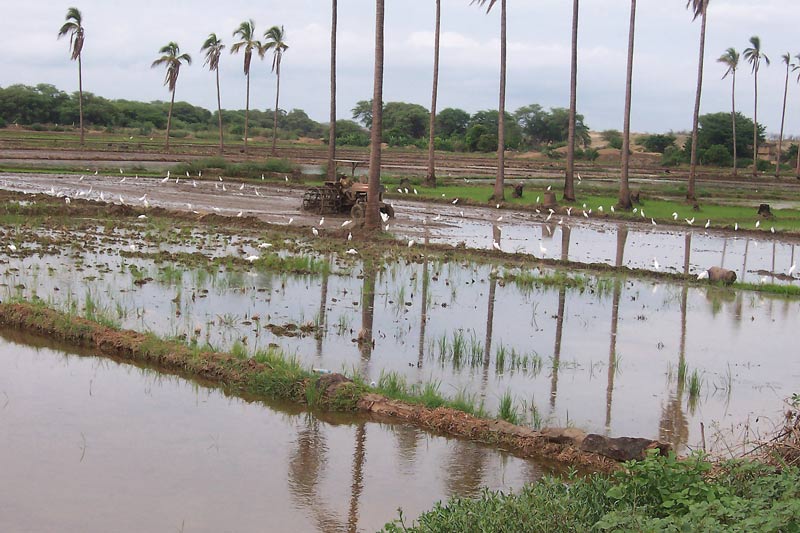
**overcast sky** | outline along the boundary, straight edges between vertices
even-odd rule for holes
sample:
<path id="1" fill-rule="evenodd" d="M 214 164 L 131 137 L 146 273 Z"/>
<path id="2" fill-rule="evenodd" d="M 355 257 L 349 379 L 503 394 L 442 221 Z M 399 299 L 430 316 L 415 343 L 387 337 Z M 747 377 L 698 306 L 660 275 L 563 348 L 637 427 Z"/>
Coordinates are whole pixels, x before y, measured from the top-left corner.
<path id="1" fill-rule="evenodd" d="M 227 0 L 73 0 L 5 1 L 4 53 L 0 55 L 0 85 L 50 83 L 66 91 L 77 91 L 77 68 L 68 58 L 68 39 L 56 40 L 56 34 L 71 4 L 82 10 L 87 38 L 83 53 L 85 89 L 101 96 L 149 101 L 168 98 L 162 71 L 149 69 L 160 47 L 173 39 L 196 60 L 190 68 L 181 71 L 176 98 L 214 109 L 216 98 L 212 74 L 205 70 L 199 48 L 208 33 L 215 32 L 230 46 L 232 32 L 243 19 L 254 18 L 259 36 L 271 25 L 284 25 L 290 47 L 283 60 L 281 109 L 303 108 L 316 120 L 327 121 L 328 106 L 330 2 L 326 0 L 261 1 Z M 643 133 L 690 129 L 698 57 L 699 21 L 693 22 L 683 0 L 638 0 L 632 129 Z M 746 48 L 751 35 L 758 35 L 773 64 L 760 72 L 759 118 L 771 133 L 779 131 L 785 69 L 780 56 L 800 53 L 795 27 L 800 17 L 800 0 L 712 0 L 709 8 L 703 113 L 730 110 L 730 79 L 720 80 L 725 69 L 715 61 L 727 47 Z M 569 54 L 572 1 L 566 0 L 510 0 L 507 110 L 538 102 L 545 107 L 567 107 L 569 91 Z M 458 107 L 469 111 L 496 108 L 499 73 L 499 6 L 489 15 L 466 0 L 443 0 L 439 108 Z M 581 0 L 578 107 L 591 129 L 621 129 L 628 25 L 630 4 L 627 0 Z M 434 15 L 434 0 L 386 0 L 385 100 L 430 104 Z M 339 0 L 339 118 L 348 118 L 355 101 L 371 98 L 374 36 L 374 3 L 367 0 Z M 225 53 L 221 67 L 223 108 L 244 108 L 245 81 L 242 72 L 242 57 Z M 268 60 L 253 63 L 251 107 L 265 109 L 274 106 L 275 82 Z M 750 117 L 753 113 L 753 78 L 747 65 L 742 66 L 737 82 L 737 108 Z M 800 87 L 795 74 L 791 76 L 786 130 L 790 134 L 800 134 Z"/>

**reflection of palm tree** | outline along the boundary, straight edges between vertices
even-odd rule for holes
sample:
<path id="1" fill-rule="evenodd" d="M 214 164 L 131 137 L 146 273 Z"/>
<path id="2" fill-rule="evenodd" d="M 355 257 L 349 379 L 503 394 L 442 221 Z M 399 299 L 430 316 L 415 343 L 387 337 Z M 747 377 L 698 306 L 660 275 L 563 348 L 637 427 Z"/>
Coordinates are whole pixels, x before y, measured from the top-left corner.
<path id="1" fill-rule="evenodd" d="M 741 281 L 744 281 L 747 273 L 746 266 L 748 257 L 749 247 L 749 237 L 746 241 L 745 250 L 744 252 L 743 263 Z"/>
<path id="2" fill-rule="evenodd" d="M 73 7 L 68 9 L 65 20 L 67 21 L 62 25 L 58 33 L 58 39 L 68 34 L 70 35 L 70 52 L 71 60 L 77 60 L 78 64 L 79 80 L 79 115 L 80 137 L 80 145 L 84 146 L 84 133 L 83 110 L 82 104 L 83 100 L 82 81 L 82 50 L 85 38 L 85 32 L 82 23 L 82 14 L 77 8 Z"/>
<path id="3" fill-rule="evenodd" d="M 506 69 L 507 63 L 506 58 L 507 54 L 506 23 L 506 0 L 499 0 L 501 6 L 501 30 L 500 43 L 501 47 L 500 84 L 498 119 L 498 147 L 497 151 L 498 165 L 497 176 L 494 188 L 493 199 L 497 201 L 504 201 L 504 173 L 505 139 L 505 111 L 506 89 Z M 498 0 L 472 0 L 472 3 L 476 3 L 481 6 L 488 4 L 487 13 L 491 10 Z"/>
<path id="4" fill-rule="evenodd" d="M 560 362 L 562 343 L 563 328 L 565 315 L 565 309 L 566 287 L 562 285 L 559 289 L 558 306 L 555 341 L 553 355 L 551 373 L 550 407 L 551 415 L 555 409 L 558 386 L 558 378 Z"/>
<path id="5" fill-rule="evenodd" d="M 171 126 L 171 120 L 175 97 L 176 85 L 180 69 L 182 63 L 191 64 L 191 56 L 185 53 L 181 55 L 179 45 L 174 42 L 170 42 L 159 50 L 161 57 L 157 59 L 151 64 L 151 68 L 162 66 L 166 66 L 166 74 L 164 83 L 168 88 L 171 94 L 171 100 L 168 113 L 168 117 L 166 133 L 165 150 L 169 152 L 169 137 Z"/>
<path id="6" fill-rule="evenodd" d="M 365 262 L 364 265 L 361 303 L 362 309 L 362 327 L 358 337 L 359 346 L 362 357 L 362 362 L 365 366 L 362 370 L 364 376 L 366 376 L 366 366 L 371 356 L 374 343 L 373 336 L 375 288 L 377 273 L 375 265 L 370 262 Z"/>
<path id="7" fill-rule="evenodd" d="M 489 449 L 464 441 L 457 440 L 453 441 L 452 454 L 447 466 L 444 484 L 448 496 L 473 497 L 478 496 L 484 483 L 484 474 L 489 456 Z"/>
<path id="8" fill-rule="evenodd" d="M 562 224 L 561 229 L 562 233 L 561 256 L 561 261 L 565 262 L 569 261 L 569 251 L 571 235 L 571 227 Z"/>
<path id="9" fill-rule="evenodd" d="M 364 467 L 366 456 L 366 424 L 360 423 L 356 429 L 355 441 L 356 446 L 354 451 L 351 490 L 351 496 L 348 517 L 348 525 L 347 529 L 348 533 L 355 533 L 358 529 L 358 521 L 359 517 L 358 504 L 363 490 L 364 472 Z"/>
<path id="10" fill-rule="evenodd" d="M 684 275 L 689 275 L 690 261 L 692 241 L 692 231 L 686 233 L 685 238 L 685 244 L 684 267 Z"/>
<path id="11" fill-rule="evenodd" d="M 483 373 L 482 380 L 482 394 L 485 394 L 486 388 L 488 384 L 488 375 L 490 366 L 491 354 L 491 350 L 493 338 L 493 330 L 494 312 L 496 295 L 497 279 L 493 272 L 490 277 L 487 308 L 486 333 L 484 348 Z"/>
<path id="12" fill-rule="evenodd" d="M 429 280 L 429 260 L 426 253 L 423 260 L 422 279 L 421 310 L 420 327 L 417 368 L 421 370 L 423 366 L 425 345 L 425 338 L 427 322 Z"/>
<path id="13" fill-rule="evenodd" d="M 619 313 L 619 308 L 622 286 L 621 280 L 617 278 L 614 283 L 614 288 L 612 305 L 611 328 L 608 367 L 606 403 L 606 418 L 605 422 L 606 434 L 610 433 L 614 383 L 617 366 L 616 350 Z"/>
<path id="14" fill-rule="evenodd" d="M 330 112 L 328 161 L 327 176 L 329 181 L 334 181 L 336 177 L 336 166 L 334 162 L 336 155 L 336 64 L 337 38 L 337 21 L 338 15 L 337 0 L 332 0 L 331 46 L 330 71 Z"/>
<path id="15" fill-rule="evenodd" d="M 327 309 L 327 301 L 328 285 L 330 274 L 330 266 L 331 260 L 328 258 L 326 267 L 323 269 L 321 287 L 320 304 L 318 322 L 318 330 L 316 331 L 317 349 L 317 356 L 322 357 L 323 338 L 327 331 L 326 317 Z"/>
<path id="16" fill-rule="evenodd" d="M 271 50 L 273 54 L 272 70 L 276 75 L 276 96 L 273 127 L 272 150 L 272 155 L 275 156 L 276 152 L 277 117 L 278 118 L 280 89 L 280 73 L 282 57 L 288 46 L 285 41 L 286 35 L 283 26 L 273 26 L 264 33 L 265 42 L 259 52 L 262 57 Z"/>
<path id="17" fill-rule="evenodd" d="M 732 127 L 733 149 L 733 175 L 737 177 L 737 147 L 736 124 L 735 88 L 736 86 L 736 72 L 739 66 L 740 54 L 732 47 L 727 50 L 717 61 L 724 64 L 728 67 L 723 79 L 731 73 L 732 79 Z"/>
<path id="18" fill-rule="evenodd" d="M 750 38 L 751 47 L 746 48 L 743 53 L 745 58 L 752 66 L 752 72 L 754 75 L 754 122 L 753 150 L 754 154 L 753 165 L 753 171 L 752 175 L 756 178 L 758 170 L 757 168 L 758 152 L 758 124 L 757 120 L 758 102 L 758 74 L 762 59 L 768 67 L 770 60 L 761 50 L 760 38 L 757 35 Z"/>
<path id="19" fill-rule="evenodd" d="M 223 130 L 221 104 L 219 69 L 219 63 L 221 54 L 225 47 L 221 40 L 217 37 L 215 33 L 211 33 L 203 44 L 201 50 L 205 55 L 205 60 L 204 64 L 208 66 L 209 70 L 215 72 L 216 76 L 216 83 L 218 108 L 219 143 L 220 141 L 219 151 L 220 155 L 223 154 L 224 147 L 223 140 Z"/>
<path id="20" fill-rule="evenodd" d="M 696 201 L 695 192 L 695 185 L 697 161 L 699 116 L 702 90 L 704 57 L 707 16 L 707 11 L 709 0 L 688 0 L 687 7 L 691 7 L 694 14 L 694 20 L 701 16 L 701 27 L 699 53 L 698 74 L 695 103 L 693 115 L 693 127 L 691 141 L 690 174 L 687 193 L 687 200 L 692 202 Z"/>
<path id="21" fill-rule="evenodd" d="M 631 11 L 630 18 L 628 52 L 626 82 L 626 88 L 623 133 L 623 140 L 621 166 L 621 174 L 618 201 L 618 207 L 625 209 L 631 209 L 631 204 L 630 193 L 628 181 L 629 173 L 630 151 L 630 120 L 632 96 L 632 86 L 634 51 L 635 21 L 636 9 L 636 0 L 631 0 Z"/>
<path id="22" fill-rule="evenodd" d="M 685 387 L 685 383 L 686 353 L 687 307 L 688 285 L 683 286 L 681 298 L 681 333 L 679 349 L 679 359 L 676 391 L 674 395 L 670 394 L 667 404 L 662 410 L 662 414 L 659 426 L 659 440 L 670 443 L 675 451 L 679 452 L 688 441 L 688 421 L 683 409 L 682 399 Z"/>

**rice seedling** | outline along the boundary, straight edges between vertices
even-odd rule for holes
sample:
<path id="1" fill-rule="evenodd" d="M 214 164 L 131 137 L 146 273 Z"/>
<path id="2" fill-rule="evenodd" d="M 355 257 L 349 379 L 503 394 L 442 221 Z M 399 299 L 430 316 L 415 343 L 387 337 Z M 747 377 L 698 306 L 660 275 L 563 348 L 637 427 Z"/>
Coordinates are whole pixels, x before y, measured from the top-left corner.
<path id="1" fill-rule="evenodd" d="M 507 350 L 504 344 L 501 343 L 496 349 L 495 362 L 495 372 L 498 374 L 502 374 L 506 367 L 506 360 Z M 511 351 L 515 354 L 514 350 Z M 513 355 L 512 358 L 513 361 Z"/>
<path id="2" fill-rule="evenodd" d="M 247 348 L 240 340 L 236 340 L 232 346 L 230 352 L 233 356 L 239 359 L 244 359 L 248 358 L 249 354 Z"/>
<path id="3" fill-rule="evenodd" d="M 519 424 L 519 417 L 517 408 L 514 404 L 513 396 L 511 394 L 510 390 L 507 390 L 500 399 L 498 418 L 506 421 L 512 424 Z"/>
<path id="4" fill-rule="evenodd" d="M 405 377 L 396 372 L 389 372 L 381 371 L 377 384 L 378 391 L 392 398 L 402 398 L 408 395 L 408 386 Z"/>

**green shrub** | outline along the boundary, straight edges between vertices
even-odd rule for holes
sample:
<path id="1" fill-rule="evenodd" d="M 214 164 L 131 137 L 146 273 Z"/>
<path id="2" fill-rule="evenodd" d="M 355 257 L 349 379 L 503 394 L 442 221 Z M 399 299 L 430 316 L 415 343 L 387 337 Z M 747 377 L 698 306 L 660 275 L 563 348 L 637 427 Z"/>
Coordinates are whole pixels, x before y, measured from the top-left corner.
<path id="1" fill-rule="evenodd" d="M 667 148 L 662 156 L 662 165 L 667 166 L 677 166 L 686 162 L 686 156 L 685 152 L 677 147 L 673 146 Z"/>
<path id="2" fill-rule="evenodd" d="M 667 148 L 675 145 L 676 137 L 671 134 L 653 134 L 640 137 L 637 142 L 649 152 L 664 153 Z"/>
<path id="3" fill-rule="evenodd" d="M 700 160 L 701 164 L 722 167 L 727 167 L 732 165 L 733 158 L 731 154 L 724 145 L 714 145 L 700 153 Z"/>
<path id="4" fill-rule="evenodd" d="M 583 159 L 589 161 L 595 161 L 597 160 L 599 156 L 599 152 L 597 149 L 593 148 L 589 147 L 591 148 L 586 148 L 583 152 Z"/>

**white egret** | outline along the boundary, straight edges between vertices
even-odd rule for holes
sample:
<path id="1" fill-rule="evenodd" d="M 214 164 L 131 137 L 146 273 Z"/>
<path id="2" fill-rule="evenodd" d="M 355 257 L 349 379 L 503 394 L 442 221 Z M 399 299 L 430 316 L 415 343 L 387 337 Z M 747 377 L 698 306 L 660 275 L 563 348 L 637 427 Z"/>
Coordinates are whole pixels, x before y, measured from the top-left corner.
<path id="1" fill-rule="evenodd" d="M 243 215 L 243 211 L 240 211 L 236 216 L 237 218 L 241 218 Z"/>
<path id="2" fill-rule="evenodd" d="M 287 225 L 291 225 L 292 224 L 294 220 L 293 217 L 290 217 L 288 220 L 288 221 Z"/>
<path id="3" fill-rule="evenodd" d="M 673 220 L 677 221 L 678 215 L 678 213 L 677 212 L 673 212 L 672 216 Z"/>
<path id="4" fill-rule="evenodd" d="M 352 232 L 349 232 L 348 235 L 347 240 L 348 242 L 352 241 Z"/>
<path id="5" fill-rule="evenodd" d="M 698 280 L 704 280 L 709 278 L 709 274 L 708 271 L 703 271 L 698 274 L 697 277 Z"/>
<path id="6" fill-rule="evenodd" d="M 379 212 L 380 214 L 381 219 L 384 224 L 388 222 L 390 217 L 388 214 L 383 212 Z"/>
<path id="7" fill-rule="evenodd" d="M 567 210 L 567 216 L 571 216 L 572 207 L 568 207 Z"/>
<path id="8" fill-rule="evenodd" d="M 136 217 L 139 219 L 143 219 L 141 220 L 147 219 L 147 216 L 143 214 Z"/>
<path id="9" fill-rule="evenodd" d="M 356 249 L 351 248 L 346 251 L 346 254 L 351 255 L 357 255 L 358 253 Z"/>
<path id="10" fill-rule="evenodd" d="M 653 257 L 653 267 L 656 271 L 660 270 L 660 265 L 655 257 L 654 259 Z"/>
<path id="11" fill-rule="evenodd" d="M 345 227 L 351 224 L 352 222 L 352 220 L 347 220 L 342 223 L 341 227 Z"/>
<path id="12" fill-rule="evenodd" d="M 408 241 L 408 245 L 407 245 L 410 249 L 415 243 L 415 241 L 412 239 Z"/>
<path id="13" fill-rule="evenodd" d="M 454 199 L 451 203 L 454 205 L 456 205 L 458 203 L 459 199 L 458 198 Z"/>
<path id="14" fill-rule="evenodd" d="M 492 245 L 495 250 L 502 251 L 501 248 L 500 244 L 495 240 L 494 239 Z"/>
<path id="15" fill-rule="evenodd" d="M 312 233 L 315 237 L 319 236 L 319 232 L 317 228 L 316 227 L 312 227 Z"/>
<path id="16" fill-rule="evenodd" d="M 695 221 L 695 217 L 691 218 L 693 219 L 685 219 L 688 225 L 693 225 L 694 221 Z"/>
<path id="17" fill-rule="evenodd" d="M 759 228 L 760 226 L 760 220 L 757 220 L 755 224 L 755 228 Z"/>
<path id="18" fill-rule="evenodd" d="M 272 247 L 272 244 L 270 243 L 262 243 L 257 246 L 261 249 L 266 249 Z"/>
<path id="19" fill-rule="evenodd" d="M 251 255 L 247 257 L 246 260 L 252 263 L 253 262 L 259 259 L 259 256 L 257 255 Z"/>
<path id="20" fill-rule="evenodd" d="M 711 223 L 710 219 L 707 219 L 707 221 L 704 227 L 706 229 L 708 229 L 710 227 Z"/>

